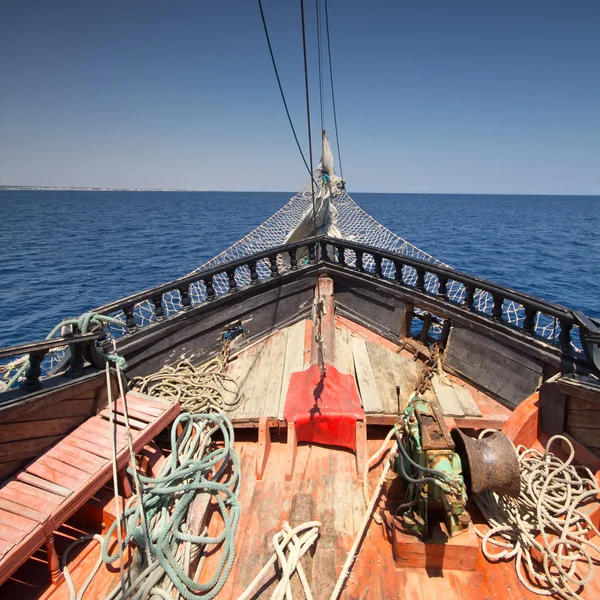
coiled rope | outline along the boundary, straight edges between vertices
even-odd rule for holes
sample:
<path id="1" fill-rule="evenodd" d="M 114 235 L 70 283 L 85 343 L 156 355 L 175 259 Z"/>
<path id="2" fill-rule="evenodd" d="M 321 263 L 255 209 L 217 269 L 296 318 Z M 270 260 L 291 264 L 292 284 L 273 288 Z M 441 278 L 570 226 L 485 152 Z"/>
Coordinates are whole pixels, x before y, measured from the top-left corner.
<path id="1" fill-rule="evenodd" d="M 117 520 L 109 528 L 102 545 L 102 559 L 109 564 L 121 559 L 125 546 L 134 541 L 145 551 L 146 542 L 143 527 L 144 513 L 148 522 L 151 561 L 137 578 L 123 590 L 118 586 L 107 598 L 140 599 L 155 596 L 162 598 L 169 597 L 173 588 L 186 600 L 211 599 L 219 593 L 230 572 L 234 557 L 234 543 L 240 512 L 238 499 L 240 476 L 239 462 L 234 447 L 234 432 L 230 420 L 223 414 L 195 414 L 183 413 L 175 421 L 171 430 L 171 453 L 158 477 L 153 478 L 138 474 L 142 487 L 142 495 L 133 495 L 123 514 L 125 525 L 125 536 L 122 546 L 116 548 L 114 554 L 109 553 L 110 540 L 117 525 Z M 198 534 L 188 530 L 188 517 L 193 500 L 199 494 L 210 494 L 225 525 L 218 535 L 208 536 L 206 529 Z M 200 548 L 221 546 L 221 557 L 213 575 L 206 583 L 196 583 L 205 561 L 200 561 L 193 574 L 189 572 L 193 561 L 193 545 L 197 556 Z M 213 436 L 219 430 L 224 440 L 222 446 L 213 445 Z M 183 429 L 177 437 L 178 425 Z"/>
<path id="2" fill-rule="evenodd" d="M 189 360 L 183 360 L 174 367 L 166 366 L 156 373 L 143 377 L 137 377 L 132 380 L 132 385 L 143 393 L 180 403 L 182 411 L 199 412 L 231 410 L 237 406 L 241 400 L 239 386 L 235 379 L 225 372 L 226 364 L 226 358 L 221 354 L 198 367 L 194 366 Z"/>
<path id="3" fill-rule="evenodd" d="M 488 491 L 474 497 L 490 527 L 485 534 L 475 528 L 482 541 L 482 550 L 487 559 L 493 562 L 515 558 L 515 567 L 519 581 L 531 592 L 545 596 L 557 594 L 566 599 L 579 599 L 582 588 L 593 578 L 594 562 L 590 550 L 600 554 L 600 547 L 587 539 L 600 533 L 584 510 L 586 504 L 597 500 L 600 490 L 593 474 L 588 468 L 573 465 L 574 447 L 565 436 L 556 435 L 549 439 L 544 452 L 522 446 L 517 448 L 521 473 L 521 488 L 519 497 L 515 499 Z M 549 451 L 558 440 L 569 447 L 569 457 L 564 462 Z M 490 546 L 502 548 L 495 553 Z M 535 552 L 543 558 L 536 560 Z"/>

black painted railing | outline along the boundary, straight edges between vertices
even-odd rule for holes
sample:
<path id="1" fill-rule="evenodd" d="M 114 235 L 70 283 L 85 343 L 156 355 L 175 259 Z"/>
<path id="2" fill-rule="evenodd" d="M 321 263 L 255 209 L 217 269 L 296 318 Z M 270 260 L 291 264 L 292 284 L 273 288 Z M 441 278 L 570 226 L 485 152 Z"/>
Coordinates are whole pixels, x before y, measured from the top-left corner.
<path id="1" fill-rule="evenodd" d="M 104 330 L 93 333 L 80 334 L 9 347 L 0 349 L 0 360 L 27 356 L 27 362 L 24 361 L 15 367 L 15 372 L 22 365 L 26 365 L 23 379 L 20 383 L 20 388 L 27 392 L 38 391 L 41 387 L 42 363 L 50 352 L 57 347 L 67 347 L 70 354 L 66 376 L 76 378 L 83 374 L 85 361 L 84 356 L 86 349 L 105 336 Z M 0 393 L 3 386 L 0 382 Z"/>
<path id="2" fill-rule="evenodd" d="M 572 329 L 582 323 L 570 309 L 471 275 L 431 262 L 345 240 L 321 237 L 283 245 L 194 273 L 97 308 L 94 312 L 119 317 L 123 323 L 122 331 L 110 325 L 112 336 L 134 334 L 149 323 L 162 321 L 202 303 L 214 301 L 217 297 L 236 293 L 243 289 L 280 278 L 283 272 L 295 271 L 318 263 L 349 270 L 390 282 L 400 289 L 409 290 L 415 298 L 431 299 L 448 308 L 457 307 L 482 316 L 497 324 L 503 324 L 518 330 L 531 337 L 560 348 L 566 354 L 573 352 Z M 29 354 L 29 368 L 22 386 L 28 390 L 39 389 L 40 366 L 50 349 L 63 345 L 71 348 L 71 372 L 76 375 L 82 369 L 84 349 L 105 334 L 102 332 L 50 340 L 0 350 L 0 359 Z"/>

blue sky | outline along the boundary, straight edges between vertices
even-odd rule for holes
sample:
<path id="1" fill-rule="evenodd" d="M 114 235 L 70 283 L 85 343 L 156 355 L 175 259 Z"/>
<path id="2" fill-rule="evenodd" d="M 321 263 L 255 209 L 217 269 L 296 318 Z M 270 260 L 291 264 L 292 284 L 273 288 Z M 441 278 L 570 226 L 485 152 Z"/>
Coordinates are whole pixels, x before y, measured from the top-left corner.
<path id="1" fill-rule="evenodd" d="M 0 184 L 246 190 L 297 190 L 307 178 L 282 108 L 255 0 L 109 2 L 0 0 Z M 599 0 L 437 1 L 410 2 L 329 0 L 334 70 L 344 174 L 351 192 L 529 193 L 600 194 L 600 4 Z M 283 83 L 302 144 L 306 147 L 299 0 L 263 0 Z M 314 135 L 319 134 L 314 2 L 306 0 L 309 9 Z M 332 133 L 331 111 L 326 110 L 325 127 Z"/>

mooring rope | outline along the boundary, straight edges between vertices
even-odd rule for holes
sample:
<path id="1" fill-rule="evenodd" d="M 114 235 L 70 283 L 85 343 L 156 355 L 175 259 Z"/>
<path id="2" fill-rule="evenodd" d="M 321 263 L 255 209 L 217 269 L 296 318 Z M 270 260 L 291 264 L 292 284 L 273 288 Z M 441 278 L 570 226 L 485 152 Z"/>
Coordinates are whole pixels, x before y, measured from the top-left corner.
<path id="1" fill-rule="evenodd" d="M 283 529 L 275 534 L 272 541 L 275 551 L 269 560 L 243 593 L 239 596 L 238 600 L 248 600 L 253 597 L 256 589 L 272 566 L 278 561 L 280 573 L 280 579 L 269 600 L 281 600 L 285 597 L 291 598 L 291 580 L 294 573 L 298 573 L 306 599 L 312 600 L 313 596 L 300 560 L 313 545 L 319 536 L 320 522 L 311 520 L 292 529 L 286 521 L 283 525 Z"/>
<path id="2" fill-rule="evenodd" d="M 137 377 L 132 380 L 132 386 L 142 393 L 173 401 L 178 401 L 181 406 L 181 410 L 196 413 L 201 412 L 231 410 L 237 406 L 241 400 L 239 386 L 236 380 L 225 372 L 226 360 L 220 355 L 197 367 L 188 360 L 183 360 L 175 366 L 166 366 L 156 373 L 143 377 Z"/>
<path id="3" fill-rule="evenodd" d="M 119 585 L 108 598 L 143 598 L 154 595 L 165 597 L 164 586 L 175 587 L 180 595 L 187 600 L 212 599 L 218 594 L 230 573 L 234 558 L 234 544 L 240 511 L 239 498 L 240 466 L 234 447 L 234 431 L 230 420 L 223 414 L 195 414 L 183 413 L 175 421 L 171 430 L 171 453 L 158 477 L 148 477 L 138 473 L 143 492 L 142 496 L 135 495 L 123 514 L 125 525 L 125 538 L 121 547 L 117 547 L 113 555 L 109 551 L 110 539 L 117 525 L 116 520 L 108 529 L 102 547 L 102 558 L 108 565 L 120 559 L 126 546 L 133 541 L 145 551 L 146 542 L 141 524 L 145 515 L 150 526 L 151 563 L 145 565 L 145 571 L 119 595 Z M 209 494 L 224 523 L 223 531 L 210 537 L 204 529 L 199 535 L 188 530 L 188 517 L 194 500 L 198 494 Z M 190 577 L 191 553 L 186 548 L 187 544 L 221 547 L 221 555 L 212 577 L 204 583 L 197 583 L 198 570 Z M 224 440 L 222 447 L 213 447 L 212 438 L 215 431 L 220 431 Z M 177 437 L 178 425 L 183 429 Z"/>
<path id="4" fill-rule="evenodd" d="M 570 441 L 564 436 L 556 435 L 549 439 L 544 452 L 522 446 L 517 447 L 521 474 L 521 488 L 519 497 L 515 499 L 488 491 L 474 497 L 491 529 L 484 534 L 476 528 L 477 533 L 482 539 L 482 550 L 487 559 L 493 561 L 516 559 L 515 568 L 519 581 L 531 592 L 546 596 L 557 594 L 566 599 L 579 599 L 581 590 L 593 577 L 594 561 L 590 550 L 600 554 L 600 547 L 587 538 L 600 533 L 584 510 L 585 505 L 597 499 L 600 492 L 596 479 L 588 468 L 572 465 L 575 452 Z M 560 441 L 569 447 L 569 457 L 564 462 L 550 452 L 552 445 Z M 493 552 L 490 545 L 502 548 L 497 552 Z"/>

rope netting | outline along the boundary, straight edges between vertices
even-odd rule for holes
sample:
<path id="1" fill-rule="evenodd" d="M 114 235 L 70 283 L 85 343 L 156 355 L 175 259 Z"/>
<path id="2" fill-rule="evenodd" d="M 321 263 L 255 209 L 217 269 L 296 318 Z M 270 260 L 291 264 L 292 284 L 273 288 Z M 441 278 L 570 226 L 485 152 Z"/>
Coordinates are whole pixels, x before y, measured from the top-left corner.
<path id="1" fill-rule="evenodd" d="M 440 266 L 449 266 L 392 232 L 365 211 L 344 190 L 331 200 L 331 209 L 335 216 L 335 224 L 341 238 L 410 257 L 427 261 Z M 195 273 L 284 244 L 288 235 L 300 222 L 305 212 L 312 204 L 310 180 L 288 203 L 261 225 L 237 242 L 192 272 Z M 556 345 L 560 329 L 555 319 L 539 312 L 536 316 L 535 333 Z M 525 308 L 516 302 L 505 300 L 503 308 L 505 321 L 516 326 L 522 326 L 525 316 Z M 136 321 L 140 327 L 153 322 L 155 318 L 154 307 L 149 300 L 135 306 Z M 474 308 L 491 316 L 494 303 L 492 294 L 483 290 L 476 290 L 474 297 Z M 450 280 L 448 284 L 448 299 L 461 304 L 467 295 L 463 283 Z M 163 302 L 166 314 L 172 314 L 182 309 L 179 292 L 173 291 L 164 295 Z M 195 282 L 190 288 L 189 293 L 192 304 L 199 304 L 207 298 L 203 282 Z M 229 287 L 228 276 L 224 273 L 214 277 L 213 285 L 217 294 L 226 292 Z M 237 268 L 235 278 L 238 286 L 250 285 L 250 272 L 247 267 Z M 437 293 L 440 282 L 434 274 L 426 274 L 425 287 L 428 292 Z M 417 272 L 411 267 L 405 266 L 403 272 L 404 281 L 410 285 L 416 284 Z M 257 270 L 260 277 L 268 277 L 270 272 L 269 261 L 265 258 L 257 263 Z M 394 264 L 385 258 L 382 265 L 384 277 L 394 277 Z M 371 255 L 365 255 L 362 263 L 366 270 L 373 272 L 375 265 Z M 352 266 L 356 264 L 352 251 L 346 251 L 346 263 Z M 577 331 L 573 330 L 573 338 L 578 341 Z M 573 346 L 578 349 L 579 343 Z"/>
<path id="2" fill-rule="evenodd" d="M 343 189 L 339 194 L 331 199 L 332 228 L 340 238 L 429 262 L 441 266 L 449 266 L 394 233 L 364 211 Z M 299 224 L 312 203 L 312 194 L 310 180 L 291 200 L 266 221 L 243 238 L 192 272 L 192 274 L 276 247 L 285 243 L 288 236 Z M 535 334 L 557 345 L 560 328 L 555 319 L 540 312 L 535 317 Z M 139 328 L 156 321 L 155 307 L 149 299 L 136 305 L 134 309 L 134 317 Z M 503 308 L 503 318 L 510 324 L 521 327 L 526 316 L 524 307 L 516 302 L 505 300 Z M 476 290 L 474 297 L 474 309 L 491 315 L 494 303 L 492 294 L 483 290 Z M 179 291 L 171 291 L 163 295 L 163 306 L 166 317 L 183 309 Z M 459 303 L 464 301 L 466 294 L 464 284 L 449 279 L 447 289 L 449 300 Z M 200 304 L 207 299 L 204 282 L 198 281 L 189 286 L 189 295 L 192 305 Z M 122 326 L 113 323 L 107 328 L 109 335 L 117 337 L 126 333 L 125 316 L 121 311 L 110 316 L 122 322 Z M 221 273 L 213 278 L 213 287 L 217 294 L 225 293 L 229 288 L 227 273 Z M 42 366 L 45 375 L 61 362 L 62 352 L 51 352 Z M 238 287 L 250 285 L 250 271 L 247 266 L 236 269 L 235 277 Z M 425 276 L 425 289 L 431 293 L 438 293 L 439 282 L 436 276 L 430 273 Z M 408 285 L 415 285 L 418 275 L 414 268 L 404 265 L 403 278 Z M 270 264 L 267 258 L 257 261 L 257 271 L 260 278 L 268 277 L 270 273 Z M 391 261 L 383 259 L 382 269 L 384 277 L 394 277 L 395 267 Z M 373 258 L 365 253 L 362 264 L 367 271 L 374 272 L 375 268 Z M 580 351 L 580 343 L 577 328 L 573 327 L 574 350 Z M 353 251 L 347 251 L 345 258 L 348 265 L 355 266 L 355 257 Z M 0 366 L 0 381 L 7 376 L 6 368 Z M 285 270 L 286 266 L 282 264 L 279 271 Z M 433 329 L 441 327 L 434 323 Z"/>

